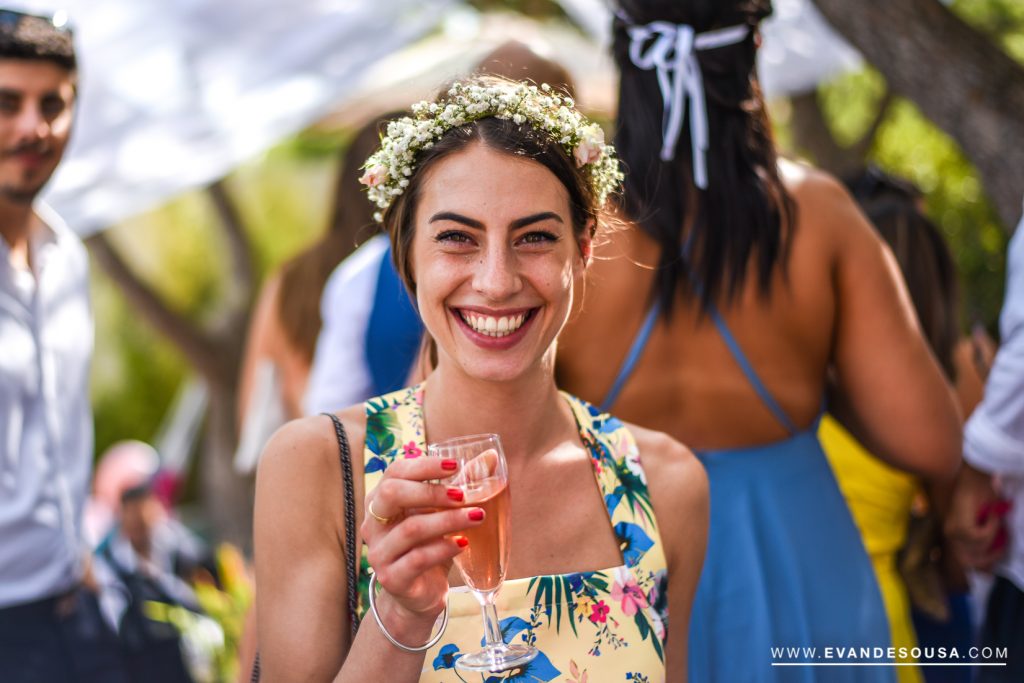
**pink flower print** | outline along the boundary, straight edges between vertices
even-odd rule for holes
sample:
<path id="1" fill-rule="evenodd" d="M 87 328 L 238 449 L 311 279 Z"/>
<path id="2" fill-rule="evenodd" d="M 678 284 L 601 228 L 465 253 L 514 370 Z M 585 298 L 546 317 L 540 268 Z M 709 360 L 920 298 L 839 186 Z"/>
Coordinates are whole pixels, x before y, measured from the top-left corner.
<path id="1" fill-rule="evenodd" d="M 594 623 L 606 623 L 608 614 L 611 608 L 602 600 L 592 606 L 592 610 L 589 619 Z"/>
<path id="2" fill-rule="evenodd" d="M 414 441 L 411 441 L 403 446 L 403 454 L 405 458 L 416 458 L 422 455 L 422 450 L 418 448 Z"/>
<path id="3" fill-rule="evenodd" d="M 623 613 L 627 616 L 633 617 L 640 609 L 647 608 L 649 604 L 646 596 L 633 578 L 628 576 L 625 581 L 621 580 L 625 577 L 620 577 L 613 585 L 611 596 L 613 600 L 620 601 Z"/>

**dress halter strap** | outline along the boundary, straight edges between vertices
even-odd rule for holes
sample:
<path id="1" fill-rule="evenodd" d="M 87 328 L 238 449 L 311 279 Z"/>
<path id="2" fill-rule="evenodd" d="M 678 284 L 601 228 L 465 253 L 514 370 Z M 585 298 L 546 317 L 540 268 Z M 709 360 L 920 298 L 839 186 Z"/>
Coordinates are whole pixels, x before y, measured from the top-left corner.
<path id="1" fill-rule="evenodd" d="M 760 378 L 725 321 L 718 308 L 713 302 L 708 302 L 707 311 L 728 349 L 762 402 L 790 435 L 796 435 L 799 431 Z M 631 346 L 608 393 L 600 405 L 602 410 L 608 411 L 611 407 L 634 370 L 648 342 L 661 309 L 659 301 L 655 300 L 650 307 L 646 317 Z M 690 279 L 695 291 L 699 296 L 703 288 L 690 271 Z M 688 239 L 682 250 L 682 258 L 687 259 L 692 241 Z"/>

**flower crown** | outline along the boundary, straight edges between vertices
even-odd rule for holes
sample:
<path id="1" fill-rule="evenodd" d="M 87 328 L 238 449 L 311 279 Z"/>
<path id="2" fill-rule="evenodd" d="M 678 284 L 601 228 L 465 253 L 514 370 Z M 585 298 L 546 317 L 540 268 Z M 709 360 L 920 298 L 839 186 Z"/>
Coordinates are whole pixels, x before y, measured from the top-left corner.
<path id="1" fill-rule="evenodd" d="M 490 117 L 512 121 L 517 124 L 529 123 L 534 129 L 548 133 L 576 161 L 577 167 L 584 167 L 598 205 L 603 205 L 608 195 L 617 189 L 623 178 L 613 147 L 605 143 L 603 131 L 598 124 L 589 121 L 575 109 L 573 99 L 558 94 L 546 83 L 539 87 L 520 82 L 503 82 L 492 85 L 455 83 L 441 102 L 420 101 L 411 107 L 412 115 L 390 122 L 380 148 L 364 164 L 365 173 L 359 181 L 368 187 L 368 197 L 380 210 L 373 215 L 376 221 L 381 222 L 383 213 L 397 197 L 403 193 L 415 168 L 418 151 L 431 148 L 446 132 L 471 122 Z"/>

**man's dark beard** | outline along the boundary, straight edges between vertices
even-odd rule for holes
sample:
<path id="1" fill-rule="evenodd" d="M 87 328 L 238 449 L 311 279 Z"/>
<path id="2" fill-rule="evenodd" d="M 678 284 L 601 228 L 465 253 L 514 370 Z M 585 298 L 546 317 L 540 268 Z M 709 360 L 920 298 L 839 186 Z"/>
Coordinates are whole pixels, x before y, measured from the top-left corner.
<path id="1" fill-rule="evenodd" d="M 42 188 L 42 185 L 34 188 L 20 188 L 9 186 L 0 186 L 0 198 L 4 199 L 13 204 L 24 205 L 31 205 Z"/>

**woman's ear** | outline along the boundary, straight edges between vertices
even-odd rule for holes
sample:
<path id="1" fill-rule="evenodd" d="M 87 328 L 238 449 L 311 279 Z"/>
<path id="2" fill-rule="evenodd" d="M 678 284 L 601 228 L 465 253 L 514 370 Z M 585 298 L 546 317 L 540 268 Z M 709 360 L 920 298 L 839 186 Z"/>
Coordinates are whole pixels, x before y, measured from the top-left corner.
<path id="1" fill-rule="evenodd" d="M 583 261 L 584 267 L 588 266 L 592 257 L 593 237 L 595 227 L 595 223 L 594 219 L 590 219 L 577 239 L 578 249 Z"/>

